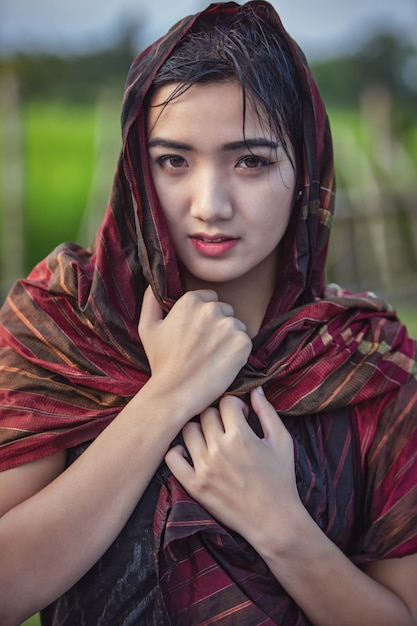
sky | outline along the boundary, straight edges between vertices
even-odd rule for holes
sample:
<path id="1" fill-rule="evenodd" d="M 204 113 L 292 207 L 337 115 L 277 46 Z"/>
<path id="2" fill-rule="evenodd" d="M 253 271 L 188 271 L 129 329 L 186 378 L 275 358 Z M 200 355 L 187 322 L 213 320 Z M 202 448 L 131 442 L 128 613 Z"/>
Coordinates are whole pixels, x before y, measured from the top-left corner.
<path id="1" fill-rule="evenodd" d="M 90 47 L 102 47 L 113 42 L 120 30 L 128 24 L 142 23 L 141 42 L 146 45 L 167 31 L 170 26 L 181 17 L 205 7 L 210 0 L 34 0 L 0 0 L 0 53 L 4 54 L 11 50 L 22 49 L 34 49 L 40 51 L 64 50 L 70 52 L 85 51 Z M 310 57 L 329 57 L 351 50 L 368 38 L 369 33 L 388 28 L 417 43 L 417 0 L 272 0 L 286 28 Z"/>

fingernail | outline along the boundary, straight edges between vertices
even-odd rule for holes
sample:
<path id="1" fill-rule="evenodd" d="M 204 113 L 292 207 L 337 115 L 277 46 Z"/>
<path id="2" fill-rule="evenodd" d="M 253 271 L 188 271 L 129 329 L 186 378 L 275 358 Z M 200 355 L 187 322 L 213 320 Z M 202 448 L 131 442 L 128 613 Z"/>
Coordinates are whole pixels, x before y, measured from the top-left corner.
<path id="1" fill-rule="evenodd" d="M 262 396 L 265 396 L 264 391 L 262 386 L 260 386 L 256 388 L 257 393 Z"/>

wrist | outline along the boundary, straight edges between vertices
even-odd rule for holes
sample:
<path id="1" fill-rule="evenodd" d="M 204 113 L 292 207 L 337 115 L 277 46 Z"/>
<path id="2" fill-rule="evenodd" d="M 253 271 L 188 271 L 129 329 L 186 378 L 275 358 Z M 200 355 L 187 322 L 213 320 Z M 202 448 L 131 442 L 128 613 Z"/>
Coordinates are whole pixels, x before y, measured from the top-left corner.
<path id="1" fill-rule="evenodd" d="M 300 501 L 291 507 L 279 505 L 269 509 L 266 515 L 264 516 L 262 525 L 258 525 L 252 529 L 246 538 L 258 553 L 267 563 L 277 559 L 284 560 L 293 558 L 296 553 L 300 550 L 301 538 L 308 537 L 310 533 L 319 530 L 313 519 Z"/>
<path id="2" fill-rule="evenodd" d="M 195 415 L 184 398 L 187 396 L 178 389 L 174 389 L 159 378 L 151 377 L 134 398 L 142 407 L 145 403 L 149 411 L 155 421 L 160 421 L 166 428 L 175 432 L 175 437 L 185 424 Z"/>

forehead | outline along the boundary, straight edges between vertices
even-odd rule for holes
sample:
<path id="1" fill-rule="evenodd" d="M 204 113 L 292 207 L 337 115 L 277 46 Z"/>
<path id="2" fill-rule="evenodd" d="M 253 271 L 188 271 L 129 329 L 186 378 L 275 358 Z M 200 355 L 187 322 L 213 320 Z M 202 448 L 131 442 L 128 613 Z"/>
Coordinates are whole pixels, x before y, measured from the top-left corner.
<path id="1" fill-rule="evenodd" d="M 247 136 L 254 134 L 258 136 L 267 136 L 262 119 L 249 100 L 244 101 L 241 85 L 237 82 L 227 81 L 214 83 L 197 83 L 187 88 L 178 95 L 175 90 L 181 86 L 175 83 L 165 85 L 155 90 L 150 101 L 147 116 L 148 132 L 150 137 L 161 132 L 180 133 L 190 133 L 197 130 L 201 134 L 212 134 L 228 136 L 232 135 Z"/>

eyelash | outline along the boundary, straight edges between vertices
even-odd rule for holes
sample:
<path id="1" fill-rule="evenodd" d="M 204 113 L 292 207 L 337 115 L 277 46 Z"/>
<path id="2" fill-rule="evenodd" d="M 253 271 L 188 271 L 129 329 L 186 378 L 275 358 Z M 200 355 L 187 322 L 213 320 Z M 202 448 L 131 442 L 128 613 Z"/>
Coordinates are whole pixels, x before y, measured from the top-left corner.
<path id="1" fill-rule="evenodd" d="M 255 170 L 273 165 L 276 162 L 266 158 L 254 155 L 247 155 L 242 157 L 236 162 L 236 166 L 240 166 L 245 163 L 242 167 L 242 169 Z M 182 169 L 187 162 L 185 158 L 175 154 L 170 154 L 166 155 L 162 155 L 154 160 L 160 167 L 170 170 Z M 255 166 L 251 167 L 247 165 L 247 162 L 252 160 L 256 162 Z M 181 161 L 181 165 L 173 165 L 173 160 Z"/>
<path id="2" fill-rule="evenodd" d="M 248 155 L 241 158 L 237 161 L 237 164 L 241 164 L 243 163 L 251 160 L 256 162 L 256 165 L 253 167 L 249 167 L 245 166 L 244 169 L 259 169 L 264 167 L 268 167 L 274 164 L 275 162 L 268 159 L 267 158 L 254 155 Z"/>
<path id="3" fill-rule="evenodd" d="M 172 161 L 176 160 L 180 160 L 184 163 L 187 163 L 185 159 L 179 155 L 174 154 L 170 155 L 171 154 L 167 155 L 163 155 L 155 159 L 156 163 L 163 168 L 171 170 L 178 169 L 180 169 L 182 166 L 177 167 L 177 166 L 172 165 Z M 168 166 L 167 162 L 171 162 Z"/>

